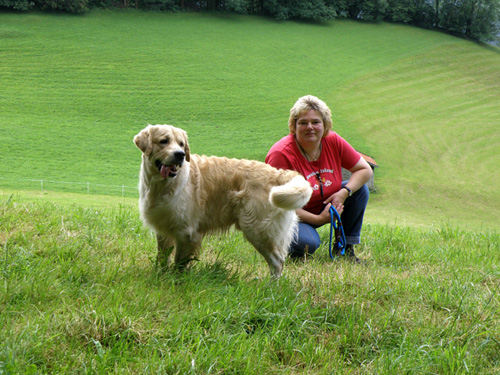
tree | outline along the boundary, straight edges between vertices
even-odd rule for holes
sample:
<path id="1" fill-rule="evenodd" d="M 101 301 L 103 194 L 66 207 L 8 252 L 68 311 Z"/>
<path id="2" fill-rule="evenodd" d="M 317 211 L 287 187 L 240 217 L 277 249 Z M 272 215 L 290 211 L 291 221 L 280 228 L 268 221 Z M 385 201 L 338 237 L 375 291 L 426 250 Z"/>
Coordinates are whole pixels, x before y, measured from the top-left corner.
<path id="1" fill-rule="evenodd" d="M 13 9 L 18 10 L 22 10 L 24 11 L 29 9 L 29 5 L 28 0 L 0 0 L 0 7 L 10 8 Z"/>
<path id="2" fill-rule="evenodd" d="M 490 40 L 498 33 L 500 17 L 500 5 L 498 0 L 479 0 L 477 1 L 470 1 L 468 6 L 465 10 L 465 29 L 464 34 L 468 37 L 479 40 Z"/>
<path id="3" fill-rule="evenodd" d="M 225 3 L 225 10 L 231 12 L 233 12 L 239 14 L 247 14 L 250 10 L 252 8 L 253 2 L 250 2 L 246 0 L 226 0 Z"/>
<path id="4" fill-rule="evenodd" d="M 39 9 L 53 11 L 59 11 L 78 14 L 87 12 L 89 9 L 89 5 L 88 0 L 36 0 L 32 3 L 34 4 L 34 8 Z"/>
<path id="5" fill-rule="evenodd" d="M 435 9 L 433 8 L 434 0 L 387 0 L 387 5 L 384 20 L 394 22 L 409 24 L 428 28 L 433 27 L 435 20 Z M 437 4 L 440 0 L 435 0 Z"/>
<path id="6" fill-rule="evenodd" d="M 408 24 L 412 22 L 414 17 L 415 9 L 415 5 L 414 1 L 410 0 L 388 0 L 386 13 L 384 19 L 388 21 Z"/>
<path id="7" fill-rule="evenodd" d="M 382 20 L 385 16 L 388 3 L 387 0 L 331 0 L 331 3 L 334 4 L 334 8 L 337 13 L 342 16 L 353 19 L 357 19 L 367 21 L 377 21 Z"/>
<path id="8" fill-rule="evenodd" d="M 322 0 L 310 0 L 306 1 L 298 0 L 264 0 L 262 6 L 262 10 L 264 14 L 267 14 L 279 20 L 296 19 L 301 19 L 317 21 L 322 21 L 332 19 L 335 17 L 335 12 L 333 8 L 329 6 Z"/>
<path id="9" fill-rule="evenodd" d="M 441 0 L 441 6 L 439 10 L 439 20 L 438 26 L 449 32 L 466 36 L 466 37 L 478 40 L 488 40 L 493 38 L 498 31 L 498 25 L 500 18 L 500 4 L 499 0 Z"/>

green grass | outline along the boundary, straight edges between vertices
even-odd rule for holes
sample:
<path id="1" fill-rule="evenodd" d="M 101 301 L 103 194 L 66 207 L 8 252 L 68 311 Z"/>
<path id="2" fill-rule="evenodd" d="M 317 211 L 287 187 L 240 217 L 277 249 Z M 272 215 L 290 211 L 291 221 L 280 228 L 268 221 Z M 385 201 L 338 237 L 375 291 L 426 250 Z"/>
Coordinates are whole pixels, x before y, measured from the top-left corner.
<path id="1" fill-rule="evenodd" d="M 0 14 L 0 67 L 2 115 L 0 119 L 0 188 L 22 191 L 53 191 L 79 193 L 83 201 L 93 194 L 135 197 L 140 155 L 132 142 L 133 136 L 148 123 L 170 123 L 187 129 L 193 152 L 263 160 L 270 146 L 287 132 L 288 111 L 298 97 L 310 93 L 322 98 L 332 107 L 335 129 L 361 151 L 373 156 L 381 166 L 375 173 L 379 194 L 373 194 L 367 215 L 368 222 L 419 225 L 456 224 L 473 228 L 498 228 L 500 184 L 496 170 L 499 158 L 500 53 L 498 49 L 479 45 L 447 35 L 405 26 L 334 21 L 321 25 L 277 21 L 247 16 L 99 11 L 82 17 L 41 14 Z"/>
<path id="2" fill-rule="evenodd" d="M 498 193 L 500 62 L 499 51 L 442 34 L 397 25 L 338 22 L 316 25 L 242 16 L 101 11 L 80 17 L 42 14 L 0 14 L 0 108 L 0 373 L 322 374 L 496 374 L 500 372 L 499 253 L 498 219 L 500 212 Z M 333 108 L 335 129 L 361 151 L 373 156 L 382 167 L 376 170 L 377 194 L 372 194 L 358 254 L 369 262 L 365 267 L 329 260 L 326 242 L 310 262 L 296 264 L 288 261 L 280 282 L 270 282 L 265 261 L 237 232 L 206 238 L 201 260 L 185 273 L 158 273 L 155 267 L 155 240 L 138 219 L 136 191 L 140 155 L 131 138 L 148 123 L 170 123 L 187 129 L 194 152 L 262 160 L 270 146 L 287 131 L 288 110 L 299 96 L 310 93 L 320 96 Z M 320 234 L 327 241 L 327 227 Z"/>
<path id="3" fill-rule="evenodd" d="M 108 374 L 112 373 L 223 374 L 496 374 L 500 371 L 499 258 L 500 235 L 489 231 L 479 233 L 449 226 L 422 229 L 391 225 L 367 225 L 359 255 L 369 262 L 365 267 L 329 259 L 327 247 L 320 248 L 312 261 L 296 264 L 287 261 L 283 277 L 277 282 L 270 281 L 266 263 L 238 232 L 206 238 L 201 260 L 185 273 L 156 273 L 154 237 L 142 226 L 136 209 L 121 204 L 113 208 L 86 208 L 79 205 L 63 205 L 44 202 L 31 203 L 14 197 L 0 200 L 0 373 L 35 373 Z"/>

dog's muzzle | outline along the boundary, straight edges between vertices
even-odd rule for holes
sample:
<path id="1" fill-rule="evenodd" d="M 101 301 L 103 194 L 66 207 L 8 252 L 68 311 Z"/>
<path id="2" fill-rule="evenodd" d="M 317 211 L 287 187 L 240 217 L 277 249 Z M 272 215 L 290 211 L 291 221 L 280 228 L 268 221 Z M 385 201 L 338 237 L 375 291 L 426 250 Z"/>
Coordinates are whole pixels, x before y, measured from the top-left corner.
<path id="1" fill-rule="evenodd" d="M 175 151 L 173 154 L 173 162 L 170 164 L 163 164 L 160 160 L 156 160 L 155 164 L 159 171 L 163 179 L 176 177 L 179 169 L 182 165 L 185 159 L 185 151 Z"/>

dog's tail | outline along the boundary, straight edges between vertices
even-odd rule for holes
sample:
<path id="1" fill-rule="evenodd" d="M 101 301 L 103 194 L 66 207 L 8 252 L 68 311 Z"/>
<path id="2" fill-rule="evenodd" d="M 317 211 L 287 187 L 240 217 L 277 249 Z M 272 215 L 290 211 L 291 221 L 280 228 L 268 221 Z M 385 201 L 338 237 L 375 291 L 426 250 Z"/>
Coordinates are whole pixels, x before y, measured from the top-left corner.
<path id="1" fill-rule="evenodd" d="M 301 176 L 299 175 L 294 177 L 289 181 L 283 185 L 280 185 L 272 187 L 270 192 L 269 199 L 272 204 L 280 208 L 288 210 L 293 210 L 299 208 L 301 208 L 307 204 L 312 194 L 312 189 L 309 183 Z"/>

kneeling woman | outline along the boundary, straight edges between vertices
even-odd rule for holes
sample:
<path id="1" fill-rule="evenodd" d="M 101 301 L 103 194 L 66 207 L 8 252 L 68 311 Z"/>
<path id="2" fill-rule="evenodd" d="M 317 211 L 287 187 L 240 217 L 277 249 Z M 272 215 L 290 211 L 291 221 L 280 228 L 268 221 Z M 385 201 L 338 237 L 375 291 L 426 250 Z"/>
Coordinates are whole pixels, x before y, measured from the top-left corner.
<path id="1" fill-rule="evenodd" d="M 313 194 L 308 204 L 302 209 L 296 210 L 300 220 L 298 236 L 292 244 L 290 250 L 290 257 L 300 257 L 314 253 L 321 243 L 317 228 L 330 222 L 330 208 L 332 204 L 341 216 L 346 238 L 345 256 L 359 263 L 354 251 L 354 245 L 360 244 L 360 235 L 365 209 L 370 195 L 366 183 L 373 174 L 371 167 L 351 145 L 336 133 L 332 131 L 331 111 L 323 101 L 314 96 L 309 95 L 299 98 L 290 111 L 289 126 L 290 134 L 281 139 L 270 148 L 265 162 L 277 168 L 297 170 L 308 180 L 313 188 Z M 353 174 L 348 181 L 342 181 L 342 166 Z"/>

